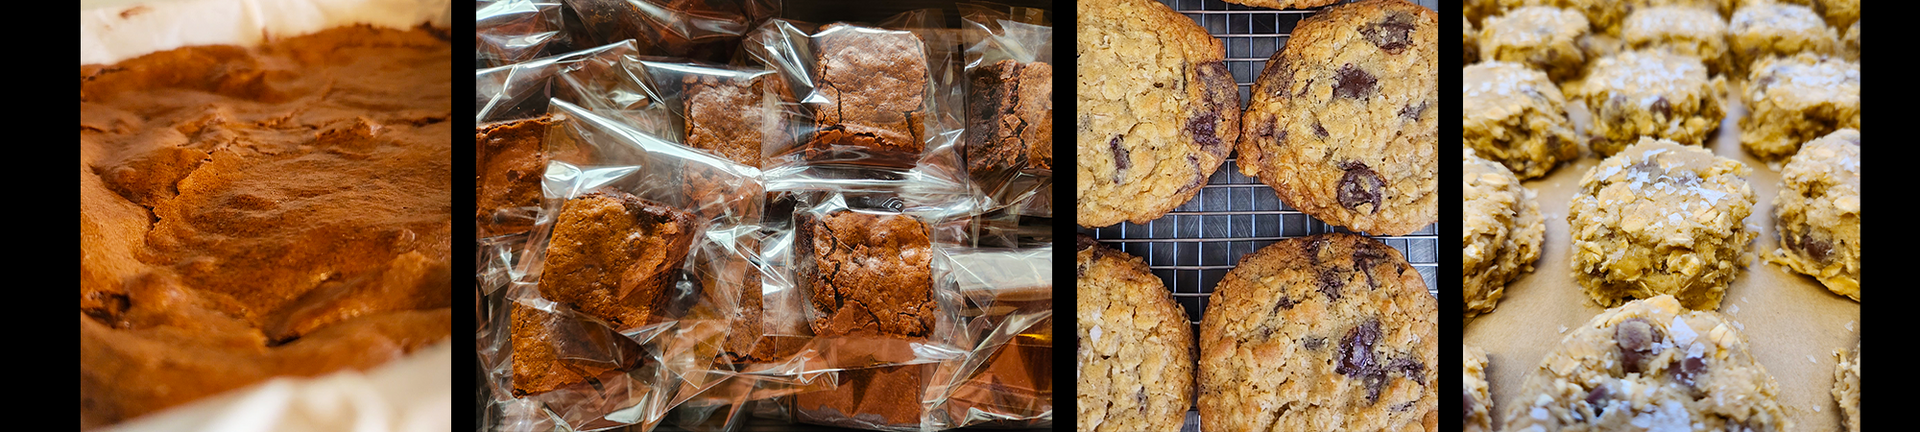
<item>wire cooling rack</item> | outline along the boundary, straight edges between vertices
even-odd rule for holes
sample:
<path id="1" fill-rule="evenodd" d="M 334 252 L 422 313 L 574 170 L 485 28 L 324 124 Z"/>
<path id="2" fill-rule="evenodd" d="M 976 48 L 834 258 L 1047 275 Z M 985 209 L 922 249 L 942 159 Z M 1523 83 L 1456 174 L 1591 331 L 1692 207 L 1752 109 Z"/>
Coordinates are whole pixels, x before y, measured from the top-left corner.
<path id="1" fill-rule="evenodd" d="M 1144 224 L 1122 223 L 1098 229 L 1078 228 L 1079 232 L 1094 236 L 1106 245 L 1144 258 L 1155 275 L 1163 280 L 1197 327 L 1213 287 L 1242 257 L 1279 240 L 1322 233 L 1352 231 L 1320 222 L 1282 202 L 1271 188 L 1237 171 L 1236 154 L 1223 163 L 1196 197 L 1161 218 Z M 1226 3 L 1216 0 L 1158 0 L 1194 19 L 1226 45 L 1226 62 L 1239 87 L 1243 110 L 1248 102 L 1251 84 L 1265 67 L 1270 56 L 1283 47 L 1296 23 L 1318 10 L 1273 10 Z M 1399 250 L 1423 277 L 1430 291 L 1437 295 L 1438 225 L 1432 225 L 1406 236 L 1371 236 Z M 1418 0 L 1419 4 L 1435 9 L 1438 0 Z"/>
<path id="2" fill-rule="evenodd" d="M 1351 231 L 1321 222 L 1283 203 L 1271 188 L 1237 171 L 1236 157 L 1228 158 L 1195 198 L 1161 218 L 1144 224 L 1122 223 L 1098 229 L 1078 228 L 1079 232 L 1092 235 L 1106 245 L 1144 258 L 1155 275 L 1162 279 L 1189 316 L 1196 336 L 1214 286 L 1242 257 L 1280 240 L 1322 233 Z M 1272 54 L 1282 48 L 1298 21 L 1318 11 L 1255 8 L 1213 0 L 1158 0 L 1189 17 L 1223 42 L 1228 67 L 1237 82 L 1243 110 L 1250 100 L 1250 89 Z M 1407 236 L 1372 236 L 1400 251 L 1422 276 L 1431 293 L 1437 294 L 1438 225 L 1431 225 Z M 1198 431 L 1197 413 L 1190 411 L 1183 432 Z M 1421 5 L 1437 10 L 1437 0 L 1416 0 Z"/>

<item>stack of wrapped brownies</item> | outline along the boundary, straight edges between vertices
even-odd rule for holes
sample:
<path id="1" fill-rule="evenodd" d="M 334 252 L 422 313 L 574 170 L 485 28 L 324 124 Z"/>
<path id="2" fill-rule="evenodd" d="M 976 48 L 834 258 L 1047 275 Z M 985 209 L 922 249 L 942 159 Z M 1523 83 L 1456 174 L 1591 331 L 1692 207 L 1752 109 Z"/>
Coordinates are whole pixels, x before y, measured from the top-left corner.
<path id="1" fill-rule="evenodd" d="M 915 10 L 874 22 L 815 23 L 781 17 L 788 5 L 769 0 L 571 0 L 548 2 L 480 1 L 477 19 L 476 144 L 477 343 L 484 384 L 485 430 L 650 430 L 661 425 L 700 431 L 739 431 L 749 423 L 795 422 L 873 430 L 934 430 L 969 426 L 1044 427 L 1051 426 L 1051 36 L 1044 10 L 960 3 L 960 29 L 947 24 L 955 9 Z"/>

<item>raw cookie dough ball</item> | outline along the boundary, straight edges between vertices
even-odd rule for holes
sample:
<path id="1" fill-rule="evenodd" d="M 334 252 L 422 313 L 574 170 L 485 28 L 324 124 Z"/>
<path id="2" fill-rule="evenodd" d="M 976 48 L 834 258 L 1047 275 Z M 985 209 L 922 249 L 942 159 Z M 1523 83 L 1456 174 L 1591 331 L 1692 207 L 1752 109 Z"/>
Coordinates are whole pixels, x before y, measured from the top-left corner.
<path id="1" fill-rule="evenodd" d="M 1588 20 L 1577 11 L 1543 6 L 1531 6 L 1514 9 L 1501 16 L 1486 19 L 1480 34 L 1481 61 L 1495 60 L 1524 63 L 1545 72 L 1556 82 L 1578 78 L 1590 55 Z"/>
<path id="2" fill-rule="evenodd" d="M 1509 397 L 1504 430 L 1639 431 L 1729 430 L 1767 432 L 1790 430 L 1792 426 L 1779 402 L 1780 387 L 1764 366 L 1753 358 L 1746 338 L 1727 317 L 1715 312 L 1686 310 L 1674 297 L 1664 295 L 1630 302 L 1599 314 L 1577 329 L 1573 329 L 1528 375 L 1518 393 Z"/>
<path id="3" fill-rule="evenodd" d="M 1751 169 L 1740 162 L 1716 156 L 1704 149 L 1646 137 L 1588 171 L 1581 180 L 1579 191 L 1572 200 L 1568 217 L 1572 240 L 1571 270 L 1590 298 L 1603 307 L 1614 307 L 1632 300 L 1672 294 L 1690 309 L 1717 310 L 1726 287 L 1743 267 L 1742 258 L 1757 232 L 1744 223 L 1756 200 L 1746 178 Z"/>
<path id="4" fill-rule="evenodd" d="M 1780 192 L 1774 201 L 1776 226 L 1782 247 L 1773 252 L 1771 260 L 1818 279 L 1831 291 L 1859 301 L 1860 251 L 1860 133 L 1853 129 L 1843 129 L 1804 145 L 1783 169 Z"/>
<path id="5" fill-rule="evenodd" d="M 1805 6 L 1779 3 L 1756 3 L 1741 7 L 1729 22 L 1728 37 L 1732 47 L 1734 75 L 1739 77 L 1752 69 L 1757 62 L 1770 57 L 1789 56 L 1802 52 L 1826 55 L 1833 54 L 1839 37 L 1835 30 L 1827 25 L 1813 10 Z"/>
<path id="6" fill-rule="evenodd" d="M 1523 272 L 1532 272 L 1544 235 L 1544 225 L 1535 200 L 1535 192 L 1521 185 L 1519 179 L 1504 167 L 1476 156 L 1473 150 L 1463 148 L 1463 239 L 1463 286 L 1464 312 L 1468 318 L 1492 311 L 1503 294 L 1505 284 Z"/>
<path id="7" fill-rule="evenodd" d="M 1475 150 L 1478 156 L 1501 163 L 1523 180 L 1544 176 L 1561 162 L 1579 158 L 1578 139 L 1565 109 L 1566 100 L 1559 89 L 1542 73 L 1517 63 L 1495 61 L 1480 63 L 1464 68 L 1462 72 L 1463 88 L 1462 106 L 1463 122 L 1463 145 Z"/>
<path id="8" fill-rule="evenodd" d="M 1860 110 L 1861 80 L 1859 64 L 1832 57 L 1802 54 L 1792 57 L 1769 58 L 1756 65 L 1742 95 L 1749 114 L 1740 120 L 1740 137 L 1743 148 L 1773 166 L 1796 152 L 1801 144 L 1843 128 L 1860 129 Z"/>

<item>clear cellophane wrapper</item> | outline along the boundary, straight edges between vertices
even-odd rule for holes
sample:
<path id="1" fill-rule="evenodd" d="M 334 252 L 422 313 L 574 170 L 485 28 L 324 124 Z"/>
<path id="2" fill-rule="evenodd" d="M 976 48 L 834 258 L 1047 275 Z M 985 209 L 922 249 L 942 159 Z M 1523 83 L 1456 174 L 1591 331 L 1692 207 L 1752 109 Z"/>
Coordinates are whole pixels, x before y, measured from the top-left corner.
<path id="1" fill-rule="evenodd" d="M 964 49 L 964 76 L 968 87 L 968 131 L 962 137 L 962 154 L 969 159 L 982 156 L 975 147 L 990 139 L 1013 139 L 1022 136 L 1013 125 L 999 128 L 1011 137 L 993 137 L 992 128 L 980 127 L 982 122 L 1001 121 L 993 115 L 1002 107 L 990 101 L 979 100 L 985 93 L 972 88 L 983 82 L 989 66 L 1005 62 L 1026 66 L 1043 63 L 1051 70 L 1052 59 L 1051 28 L 1045 11 L 1033 8 L 1009 7 L 988 3 L 963 3 L 958 5 L 961 15 L 960 35 Z M 1021 160 L 1004 169 L 978 170 L 970 173 L 973 186 L 984 199 L 983 207 L 992 210 L 1009 208 L 1017 214 L 1047 218 L 1051 218 L 1051 199 L 1046 195 L 1051 184 L 1052 166 L 1040 166 Z M 1051 113 L 1051 94 L 1048 90 L 1048 101 L 1021 101 L 1025 104 L 1045 108 L 1047 118 Z M 1050 124 L 1040 136 L 1047 139 L 1046 148 L 1051 146 Z M 1039 125 L 1020 125 L 1040 131 Z"/>
<path id="2" fill-rule="evenodd" d="M 942 429 L 959 427 L 1046 428 L 1052 426 L 1052 315 L 1051 247 L 1019 249 L 987 248 L 953 248 L 942 251 L 948 258 L 950 271 L 942 283 L 949 284 L 964 297 L 962 343 L 968 354 L 942 363 L 932 392 L 938 395 L 928 418 L 929 429 Z"/>
<path id="3" fill-rule="evenodd" d="M 476 68 L 487 68 L 515 64 L 541 57 L 550 52 L 548 47 L 561 47 L 567 45 L 566 34 L 563 27 L 561 4 L 556 0 L 479 0 L 476 4 L 476 26 Z"/>

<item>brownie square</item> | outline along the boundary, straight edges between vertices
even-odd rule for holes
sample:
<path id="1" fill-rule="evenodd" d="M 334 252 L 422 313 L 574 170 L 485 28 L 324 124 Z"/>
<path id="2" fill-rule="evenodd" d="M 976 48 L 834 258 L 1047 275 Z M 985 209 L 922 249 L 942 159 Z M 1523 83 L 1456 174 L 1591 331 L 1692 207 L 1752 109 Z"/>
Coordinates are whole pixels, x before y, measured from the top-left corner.
<path id="1" fill-rule="evenodd" d="M 501 211 L 514 208 L 540 206 L 542 197 L 541 182 L 548 159 L 543 147 L 544 138 L 553 121 L 548 115 L 536 118 L 488 124 L 476 128 L 476 217 L 475 222 L 476 238 L 520 233 L 530 230 L 534 221 L 532 215 Z"/>
<path id="2" fill-rule="evenodd" d="M 968 127 L 966 133 L 966 154 L 969 173 L 979 182 L 998 177 L 1010 170 L 1051 170 L 1051 67 L 1046 63 L 1037 62 L 1021 64 L 1009 59 L 976 68 L 971 72 L 968 100 Z"/>
<path id="3" fill-rule="evenodd" d="M 637 344 L 622 336 L 596 324 L 566 317 L 514 302 L 512 306 L 511 338 L 513 370 L 513 394 L 518 397 L 539 394 L 581 383 L 598 380 L 610 373 L 631 369 L 638 364 L 641 352 Z M 598 362 L 579 358 L 582 353 L 600 357 Z M 562 349 L 570 355 L 561 356 Z"/>
<path id="4" fill-rule="evenodd" d="M 589 194 L 567 200 L 559 214 L 547 251 L 546 261 L 539 288 L 543 297 L 606 321 L 616 330 L 626 330 L 647 324 L 663 292 L 672 282 L 682 267 L 697 231 L 693 217 L 688 213 L 624 193 L 615 191 Z"/>
<path id="5" fill-rule="evenodd" d="M 824 216 L 804 218 L 797 231 L 796 246 L 801 249 L 801 278 L 809 283 L 810 302 L 816 312 L 811 324 L 816 336 L 825 337 L 855 334 L 924 337 L 932 330 L 937 307 L 931 297 L 930 261 L 931 249 L 926 225 L 913 217 L 895 214 L 883 215 L 842 210 Z"/>
<path id="6" fill-rule="evenodd" d="M 912 33 L 836 24 L 824 27 L 815 41 L 816 62 L 813 69 L 815 95 L 808 102 L 815 115 L 816 134 L 809 146 L 817 152 L 834 145 L 863 147 L 872 151 L 917 155 L 923 150 L 925 89 L 929 79 L 928 64 L 922 41 Z"/>
<path id="7" fill-rule="evenodd" d="M 707 75 L 689 75 L 682 78 L 684 120 L 687 144 L 744 165 L 760 168 L 762 149 L 768 147 L 779 148 L 788 138 L 786 117 L 779 106 L 788 90 L 776 74 L 766 73 L 750 77 L 731 78 Z"/>

